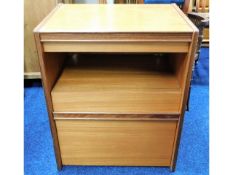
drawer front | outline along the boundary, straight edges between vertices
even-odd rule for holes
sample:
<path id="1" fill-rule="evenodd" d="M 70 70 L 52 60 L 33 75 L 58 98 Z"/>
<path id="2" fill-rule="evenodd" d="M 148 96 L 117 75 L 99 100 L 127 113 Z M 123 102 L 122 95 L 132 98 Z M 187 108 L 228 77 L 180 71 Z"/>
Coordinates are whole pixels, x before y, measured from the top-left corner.
<path id="1" fill-rule="evenodd" d="M 160 52 L 177 53 L 188 52 L 190 43 L 186 42 L 133 42 L 111 42 L 113 43 L 107 42 L 98 42 L 92 41 L 94 42 L 75 42 L 77 43 L 71 42 L 45 42 L 43 43 L 43 47 L 45 52 L 105 52 L 109 53 L 107 52 L 113 53 L 111 52 L 122 53 L 129 53 L 131 52 L 136 53 L 140 53 L 142 52 L 147 53 Z"/>
<path id="2" fill-rule="evenodd" d="M 56 120 L 59 142 L 61 152 L 62 162 L 65 165 L 110 165 L 133 166 L 170 166 L 171 161 L 177 121 L 160 121 L 162 120 L 154 121 L 109 121 L 87 120 Z"/>
<path id="3" fill-rule="evenodd" d="M 128 53 L 131 52 L 135 53 L 142 52 L 147 52 L 151 53 L 156 52 L 188 52 L 190 44 L 192 40 L 192 32 L 172 32 L 168 33 L 154 32 L 142 32 L 116 33 L 112 32 L 108 33 L 104 32 L 104 33 L 95 32 L 87 33 L 86 32 L 82 33 L 76 32 L 75 34 L 69 33 L 58 33 L 60 34 L 52 33 L 40 33 L 41 42 L 43 46 L 45 52 L 120 52 L 120 53 L 124 52 Z"/>

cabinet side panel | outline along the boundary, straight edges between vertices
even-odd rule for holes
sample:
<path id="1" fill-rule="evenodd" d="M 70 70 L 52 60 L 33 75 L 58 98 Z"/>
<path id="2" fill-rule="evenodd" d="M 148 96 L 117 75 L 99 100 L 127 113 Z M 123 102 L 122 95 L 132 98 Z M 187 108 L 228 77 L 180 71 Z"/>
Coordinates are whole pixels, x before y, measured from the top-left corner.
<path id="1" fill-rule="evenodd" d="M 190 46 L 189 52 L 186 59 L 187 59 L 187 64 L 186 62 L 184 73 L 185 77 L 183 81 L 184 82 L 183 93 L 184 91 L 183 95 L 180 108 L 181 114 L 180 119 L 179 117 L 178 125 L 176 133 L 175 143 L 174 148 L 173 155 L 170 168 L 172 172 L 173 171 L 175 170 L 177 158 L 179 145 L 180 144 L 180 140 L 182 129 L 184 117 L 184 112 L 185 114 L 187 100 L 189 91 L 190 81 L 191 81 L 192 69 L 194 62 L 194 57 L 196 50 L 197 41 L 198 37 L 198 31 L 195 31 L 193 34 L 193 40 Z"/>
<path id="2" fill-rule="evenodd" d="M 185 70 L 187 63 L 188 57 L 187 59 L 188 54 L 184 53 L 176 53 L 178 54 L 174 54 L 170 55 L 170 57 L 171 61 L 174 66 L 174 70 L 178 81 L 179 81 L 179 84 L 182 90 L 184 89 L 185 83 L 185 78 L 186 78 L 185 74 Z"/>
<path id="3" fill-rule="evenodd" d="M 173 155 L 170 167 L 171 171 L 174 171 L 176 166 L 177 157 L 180 140 L 181 133 L 183 124 L 184 115 L 186 107 L 186 105 L 188 97 L 189 90 L 191 77 L 192 73 L 192 68 L 194 61 L 194 56 L 196 51 L 197 43 L 198 36 L 199 32 L 197 28 L 185 14 L 175 5 L 172 5 L 183 18 L 187 23 L 193 30 L 192 41 L 190 46 L 189 49 L 187 57 L 187 62 L 185 66 L 184 77 L 185 77 L 183 83 L 184 81 L 183 94 L 180 108 L 181 114 L 176 133 L 176 136 L 174 146 Z"/>
<path id="4" fill-rule="evenodd" d="M 62 163 L 60 153 L 59 143 L 58 140 L 56 126 L 53 117 L 53 109 L 51 95 L 51 91 L 58 77 L 61 72 L 64 60 L 64 55 L 60 54 L 50 53 L 44 53 L 43 48 L 40 42 L 40 38 L 39 33 L 35 33 L 35 38 L 39 59 L 40 67 L 42 79 L 42 82 L 46 99 L 46 101 L 51 131 L 53 139 L 53 143 L 55 151 L 56 158 L 58 169 L 62 169 Z"/>

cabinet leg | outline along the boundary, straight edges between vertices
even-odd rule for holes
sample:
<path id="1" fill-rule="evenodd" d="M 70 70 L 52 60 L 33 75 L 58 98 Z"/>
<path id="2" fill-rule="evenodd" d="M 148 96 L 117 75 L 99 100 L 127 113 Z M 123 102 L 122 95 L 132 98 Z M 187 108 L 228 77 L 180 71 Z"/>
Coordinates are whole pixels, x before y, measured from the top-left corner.
<path id="1" fill-rule="evenodd" d="M 170 165 L 170 172 L 174 172 L 176 168 L 176 165 L 172 165 L 171 167 Z"/>
<path id="2" fill-rule="evenodd" d="M 189 111 L 189 103 L 190 99 L 191 87 L 191 83 L 190 85 L 188 95 L 186 106 L 186 111 Z"/>
<path id="3" fill-rule="evenodd" d="M 60 171 L 62 170 L 63 165 L 61 164 L 57 164 L 57 170 Z"/>

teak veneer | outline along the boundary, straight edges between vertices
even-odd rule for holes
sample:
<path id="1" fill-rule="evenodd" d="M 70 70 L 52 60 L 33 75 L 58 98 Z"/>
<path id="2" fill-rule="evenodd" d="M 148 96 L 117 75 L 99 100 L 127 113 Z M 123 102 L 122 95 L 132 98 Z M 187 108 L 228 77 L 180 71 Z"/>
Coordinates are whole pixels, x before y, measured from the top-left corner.
<path id="1" fill-rule="evenodd" d="M 155 71 L 156 57 L 152 55 L 141 55 L 137 56 L 121 55 L 114 56 L 110 55 L 103 55 L 102 57 L 95 54 L 96 55 L 88 56 L 86 55 L 79 59 L 78 66 L 66 67 L 56 84 L 51 93 L 52 97 L 54 112 L 65 113 L 89 113 L 132 114 L 161 114 L 165 113 L 170 114 L 179 114 L 179 109 L 182 95 L 180 86 L 175 74 L 171 72 Z"/>
<path id="2" fill-rule="evenodd" d="M 45 94 L 58 169 L 62 169 L 62 165 L 86 165 L 139 166 L 168 166 L 173 172 L 175 169 L 177 156 L 188 92 L 195 49 L 197 42 L 198 30 L 175 4 L 161 5 L 84 5 L 76 4 L 68 5 L 60 4 L 35 28 L 34 32 L 39 58 L 43 85 Z"/>

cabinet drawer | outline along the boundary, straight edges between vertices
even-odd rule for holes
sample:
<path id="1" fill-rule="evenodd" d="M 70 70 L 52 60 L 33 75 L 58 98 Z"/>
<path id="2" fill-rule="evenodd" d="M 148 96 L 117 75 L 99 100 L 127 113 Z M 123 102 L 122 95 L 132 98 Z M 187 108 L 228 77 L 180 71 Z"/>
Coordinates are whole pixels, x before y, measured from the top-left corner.
<path id="1" fill-rule="evenodd" d="M 177 121 L 160 121 L 162 120 L 154 121 L 116 121 L 80 120 L 56 120 L 57 129 L 62 160 L 63 165 L 111 165 L 134 166 L 140 165 L 141 166 L 170 166 L 171 161 Z"/>

